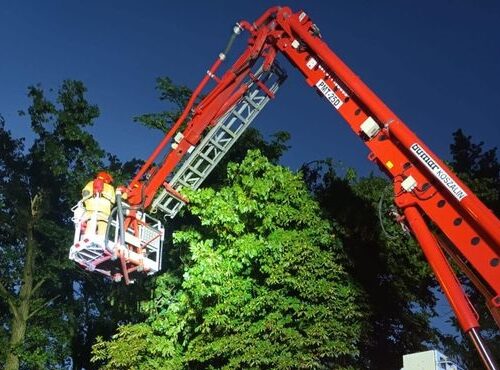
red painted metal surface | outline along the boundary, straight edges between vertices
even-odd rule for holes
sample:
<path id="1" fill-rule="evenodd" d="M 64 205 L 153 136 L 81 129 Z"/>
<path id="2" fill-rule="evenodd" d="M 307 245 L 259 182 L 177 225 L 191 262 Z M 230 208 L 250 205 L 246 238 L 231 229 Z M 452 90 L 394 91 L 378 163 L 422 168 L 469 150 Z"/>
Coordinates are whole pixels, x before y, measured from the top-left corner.
<path id="1" fill-rule="evenodd" d="M 412 205 L 404 209 L 404 213 L 407 221 L 414 233 L 418 242 L 421 246 L 427 260 L 436 274 L 436 277 L 456 315 L 462 329 L 467 332 L 473 328 L 479 327 L 478 318 L 476 313 L 464 293 L 462 288 L 451 267 L 447 261 L 444 253 L 439 246 L 435 237 L 429 229 L 418 209 Z"/>
<path id="2" fill-rule="evenodd" d="M 370 158 L 378 164 L 386 174 L 394 180 L 397 205 L 402 209 L 411 206 L 416 206 L 430 218 L 452 242 L 456 247 L 458 252 L 487 283 L 493 294 L 493 305 L 499 307 L 500 277 L 498 262 L 500 235 L 500 223 L 497 218 L 452 172 L 341 60 L 320 38 L 316 28 L 304 13 L 300 12 L 293 14 L 289 8 L 281 8 L 267 21 L 260 19 L 260 27 L 267 27 L 274 44 L 305 77 L 308 84 L 313 87 L 321 79 L 342 101 L 342 105 L 337 109 L 356 134 L 362 139 L 372 152 Z M 453 194 L 411 150 L 415 144 L 426 152 L 431 159 L 450 177 L 453 182 L 468 195 L 458 200 Z M 381 128 L 380 132 L 370 140 L 363 137 L 360 126 L 369 117 L 375 119 Z M 412 192 L 405 192 L 401 187 L 401 181 L 411 175 L 420 186 Z M 258 32 L 254 27 L 251 32 Z M 314 58 L 314 63 L 308 64 Z"/>

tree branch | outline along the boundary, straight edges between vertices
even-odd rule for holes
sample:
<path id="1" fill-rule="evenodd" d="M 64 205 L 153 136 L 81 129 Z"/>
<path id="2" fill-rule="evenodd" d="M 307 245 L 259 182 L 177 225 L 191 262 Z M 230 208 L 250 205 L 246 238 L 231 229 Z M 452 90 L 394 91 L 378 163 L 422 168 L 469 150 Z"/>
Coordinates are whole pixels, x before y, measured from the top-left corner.
<path id="1" fill-rule="evenodd" d="M 1 281 L 0 282 L 0 297 L 3 297 L 8 303 L 16 298 L 9 292 Z"/>
<path id="2" fill-rule="evenodd" d="M 43 284 L 47 279 L 46 277 L 44 278 L 43 278 L 36 283 L 31 292 L 32 297 L 35 293 Z"/>
<path id="3" fill-rule="evenodd" d="M 33 311 L 28 315 L 27 320 L 28 320 L 35 315 L 41 310 L 46 307 L 52 303 L 58 298 L 61 296 L 59 295 L 57 295 Z"/>
<path id="4" fill-rule="evenodd" d="M 16 297 L 11 294 L 6 288 L 2 282 L 0 280 L 0 297 L 4 298 L 8 304 L 10 308 L 13 315 L 17 317 L 18 316 L 18 312 L 17 308 L 15 304 Z"/>

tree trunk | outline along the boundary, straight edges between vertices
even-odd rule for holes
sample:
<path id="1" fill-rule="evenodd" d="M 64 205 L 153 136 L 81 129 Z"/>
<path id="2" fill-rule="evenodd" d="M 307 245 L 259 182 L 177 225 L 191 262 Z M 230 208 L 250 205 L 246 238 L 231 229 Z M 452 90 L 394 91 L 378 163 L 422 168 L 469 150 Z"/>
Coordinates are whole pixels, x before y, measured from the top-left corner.
<path id="1" fill-rule="evenodd" d="M 19 359 L 17 355 L 14 351 L 24 340 L 26 331 L 27 321 L 25 318 L 14 315 L 11 324 L 11 336 L 9 342 L 9 352 L 8 352 L 5 366 L 5 370 L 19 370 Z"/>
<path id="2" fill-rule="evenodd" d="M 11 331 L 6 362 L 4 370 L 18 370 L 20 365 L 19 358 L 15 350 L 24 342 L 27 324 L 29 317 L 33 288 L 35 251 L 36 245 L 33 232 L 34 223 L 32 219 L 27 226 L 26 255 L 24 266 L 22 284 L 16 304 L 12 305 L 10 310 L 12 315 L 11 326 Z M 32 216 L 36 215 L 34 212 L 32 205 Z"/>

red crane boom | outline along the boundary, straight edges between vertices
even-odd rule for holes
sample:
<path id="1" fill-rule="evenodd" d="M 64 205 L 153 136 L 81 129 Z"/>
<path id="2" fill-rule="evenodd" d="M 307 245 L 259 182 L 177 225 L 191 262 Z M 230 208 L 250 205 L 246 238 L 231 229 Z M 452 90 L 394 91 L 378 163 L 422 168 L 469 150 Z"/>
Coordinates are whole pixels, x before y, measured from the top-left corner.
<path id="1" fill-rule="evenodd" d="M 294 13 L 287 7 L 275 7 L 268 10 L 253 23 L 242 21 L 235 26 L 228 47 L 219 56 L 194 92 L 181 116 L 125 190 L 128 197 L 124 221 L 115 220 L 116 235 L 114 248 L 101 248 L 104 254 L 93 260 L 78 261 L 84 267 L 94 269 L 116 279 L 123 276 L 127 284 L 131 281 L 129 275 L 136 271 L 157 272 L 161 267 L 161 248 L 151 248 L 148 240 L 142 238 L 141 234 L 150 225 L 145 219 L 144 209 L 160 210 L 172 218 L 187 201 L 178 191 L 184 187 L 197 188 L 269 100 L 274 98 L 286 75 L 275 60 L 280 52 L 304 76 L 308 85 L 322 94 L 370 150 L 369 158 L 393 181 L 395 202 L 402 214 L 402 218 L 419 243 L 458 319 L 461 328 L 471 337 L 488 369 L 497 369 L 493 358 L 484 346 L 478 333 L 479 325 L 476 313 L 464 292 L 447 258 L 451 257 L 484 295 L 493 317 L 500 324 L 500 221 L 474 194 L 328 46 L 322 39 L 319 29 L 303 11 Z M 216 74 L 235 38 L 243 30 L 250 34 L 246 49 L 231 67 L 218 78 Z M 114 259 L 120 258 L 122 269 L 121 273 L 113 273 L 100 266 Z M 149 236 L 161 242 L 163 230 L 153 218 L 154 226 Z M 216 84 L 202 99 L 200 94 L 211 80 Z M 81 235 L 75 235 L 75 244 L 81 243 Z M 430 230 L 430 224 L 439 229 L 438 234 Z M 148 267 L 145 263 L 149 258 L 156 262 Z"/>

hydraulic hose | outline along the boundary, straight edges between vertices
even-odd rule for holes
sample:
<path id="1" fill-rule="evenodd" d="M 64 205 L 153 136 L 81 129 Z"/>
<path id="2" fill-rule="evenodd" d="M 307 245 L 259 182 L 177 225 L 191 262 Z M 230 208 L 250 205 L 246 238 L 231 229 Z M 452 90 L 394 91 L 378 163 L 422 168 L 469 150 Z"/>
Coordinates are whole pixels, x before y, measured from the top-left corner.
<path id="1" fill-rule="evenodd" d="M 232 47 L 233 44 L 238 35 L 240 34 L 242 29 L 240 25 L 238 24 L 236 24 L 233 29 L 233 33 L 231 35 L 229 39 L 226 47 L 223 52 L 223 53 L 226 57 Z"/>
<path id="2" fill-rule="evenodd" d="M 108 217 L 106 228 L 104 243 L 106 250 L 107 250 L 112 253 L 114 251 L 108 247 L 109 241 L 109 236 L 110 226 L 113 219 L 116 213 L 117 209 L 117 207 L 114 207 Z"/>
<path id="3" fill-rule="evenodd" d="M 118 216 L 119 234 L 119 239 L 120 245 L 124 245 L 125 243 L 124 219 L 122 203 L 122 194 L 120 190 L 116 190 L 116 200 Z"/>
<path id="4" fill-rule="evenodd" d="M 109 238 L 110 226 L 112 221 L 116 214 L 118 215 L 119 241 L 120 245 L 124 245 L 125 241 L 124 218 L 123 211 L 122 198 L 122 194 L 120 190 L 117 190 L 115 198 L 116 203 L 116 207 L 114 207 L 108 217 L 105 235 L 104 243 L 105 247 L 108 251 L 112 253 L 113 249 L 109 247 Z"/>

